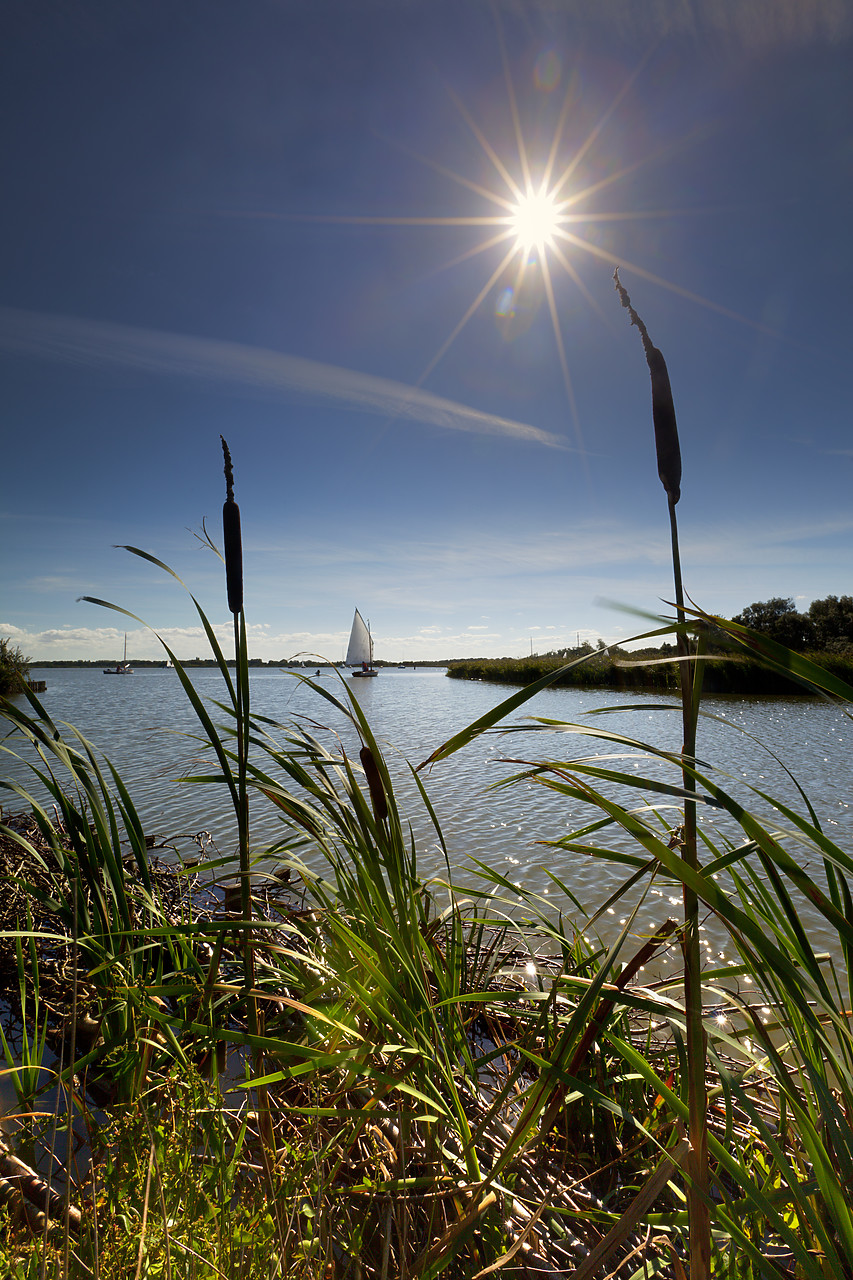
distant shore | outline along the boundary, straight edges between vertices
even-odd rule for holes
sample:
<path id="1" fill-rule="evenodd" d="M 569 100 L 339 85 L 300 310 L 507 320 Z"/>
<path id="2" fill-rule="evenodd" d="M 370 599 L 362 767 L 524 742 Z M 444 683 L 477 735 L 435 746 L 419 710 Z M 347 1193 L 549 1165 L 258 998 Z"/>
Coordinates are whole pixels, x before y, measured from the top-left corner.
<path id="1" fill-rule="evenodd" d="M 96 660 L 71 659 L 33 660 L 29 662 L 30 669 L 101 669 L 115 665 L 115 656 Z M 327 662 L 315 658 L 309 661 L 299 661 L 250 659 L 248 665 L 251 669 L 280 669 L 307 670 L 343 668 L 342 664 Z M 376 659 L 374 665 L 380 668 L 396 669 L 402 666 L 406 668 L 442 668 L 448 665 L 448 660 L 432 660 L 420 659 L 415 661 L 395 662 Z M 136 669 L 168 669 L 170 664 L 165 659 L 137 659 L 129 655 L 128 663 Z M 179 659 L 184 668 L 218 668 L 218 663 L 213 659 Z M 228 667 L 235 667 L 234 659 L 228 659 Z"/>
<path id="2" fill-rule="evenodd" d="M 659 650 L 595 653 L 567 671 L 554 682 L 555 686 L 586 688 L 604 688 L 679 693 L 677 664 Z M 813 696 L 813 690 L 805 690 L 802 685 L 760 665 L 731 656 L 713 656 L 705 661 L 704 691 L 709 694 L 767 695 L 773 694 Z M 525 686 L 566 665 L 581 655 L 554 655 L 493 659 L 462 659 L 447 662 L 447 675 L 452 678 Z M 810 652 L 804 656 L 848 683 L 853 683 L 853 653 Z"/>
<path id="3" fill-rule="evenodd" d="M 612 649 L 585 655 L 579 653 L 534 655 L 522 658 L 474 658 L 409 661 L 402 663 L 376 661 L 376 667 L 394 670 L 403 665 L 406 669 L 445 668 L 450 678 L 522 686 L 528 685 L 584 656 L 586 660 L 573 666 L 555 681 L 555 686 L 583 688 L 622 689 L 678 693 L 677 664 L 669 659 L 675 656 L 660 650 L 625 651 Z M 802 685 L 767 668 L 735 656 L 712 655 L 705 661 L 704 690 L 709 694 L 764 695 L 806 695 Z M 819 651 L 803 655 L 849 684 L 853 684 L 853 653 L 834 653 Z M 289 670 L 309 672 L 338 669 L 338 664 L 309 661 L 290 662 L 250 659 L 249 667 L 254 670 Z M 37 660 L 30 662 L 30 671 L 42 669 L 81 669 L 101 670 L 114 664 L 112 659 L 96 660 Z M 166 660 L 128 659 L 135 671 L 167 669 Z M 195 658 L 181 661 L 186 669 L 218 669 L 215 660 Z"/>

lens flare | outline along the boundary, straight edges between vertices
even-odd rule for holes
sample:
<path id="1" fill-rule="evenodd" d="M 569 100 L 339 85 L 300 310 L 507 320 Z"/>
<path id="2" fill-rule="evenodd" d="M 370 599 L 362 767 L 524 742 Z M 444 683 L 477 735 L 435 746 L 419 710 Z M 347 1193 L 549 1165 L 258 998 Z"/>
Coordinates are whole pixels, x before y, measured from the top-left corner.
<path id="1" fill-rule="evenodd" d="M 498 298 L 495 309 L 496 317 L 500 320 L 511 319 L 515 313 L 515 297 L 513 288 L 508 286 L 503 289 Z"/>
<path id="2" fill-rule="evenodd" d="M 550 92 L 556 88 L 560 80 L 562 69 L 560 56 L 555 49 L 546 49 L 538 56 L 534 70 L 534 81 L 537 88 L 545 92 Z"/>

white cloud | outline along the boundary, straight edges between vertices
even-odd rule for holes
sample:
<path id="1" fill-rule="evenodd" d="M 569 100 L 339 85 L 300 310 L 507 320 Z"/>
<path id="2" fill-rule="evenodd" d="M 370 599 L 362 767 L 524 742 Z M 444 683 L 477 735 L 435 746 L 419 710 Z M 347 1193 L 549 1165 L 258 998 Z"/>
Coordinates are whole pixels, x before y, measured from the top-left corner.
<path id="1" fill-rule="evenodd" d="M 649 624 L 602 607 L 602 597 L 655 614 L 671 612 L 662 601 L 672 600 L 671 568 L 665 539 L 631 526 L 589 520 L 561 533 L 512 529 L 499 536 L 450 528 L 428 541 L 415 529 L 378 547 L 375 562 L 339 561 L 347 549 L 336 543 L 312 542 L 305 555 L 278 565 L 275 551 L 248 560 L 247 601 L 252 656 L 274 661 L 305 653 L 341 660 L 352 613 L 334 603 L 355 596 L 370 608 L 378 657 L 393 660 L 528 652 L 532 634 L 542 649 L 573 646 L 578 638 L 605 641 L 645 631 Z M 686 587 L 700 606 L 730 616 L 755 598 L 792 594 L 807 600 L 838 591 L 853 521 L 829 512 L 819 521 L 701 525 L 682 539 Z M 122 652 L 124 624 L 81 607 L 86 625 L 63 625 L 69 602 L 59 599 L 50 614 L 43 609 L 46 593 L 32 594 L 32 617 L 9 610 L 0 631 L 34 657 L 113 659 Z M 176 605 L 170 591 L 147 599 L 144 609 L 171 648 L 183 658 L 207 654 L 206 637 L 181 596 Z M 128 653 L 137 658 L 164 656 L 153 635 L 128 622 Z M 233 629 L 217 590 L 212 611 L 216 633 L 226 652 L 231 651 Z M 488 609 L 488 623 L 470 624 L 479 609 Z M 291 587 L 282 600 L 282 574 Z"/>
<path id="2" fill-rule="evenodd" d="M 557 449 L 570 449 L 564 439 L 531 425 L 485 413 L 399 382 L 266 349 L 235 343 L 77 318 L 0 307 L 0 349 L 62 363 L 126 368 L 156 374 L 228 383 L 273 393 L 290 393 L 450 429 L 504 436 Z"/>

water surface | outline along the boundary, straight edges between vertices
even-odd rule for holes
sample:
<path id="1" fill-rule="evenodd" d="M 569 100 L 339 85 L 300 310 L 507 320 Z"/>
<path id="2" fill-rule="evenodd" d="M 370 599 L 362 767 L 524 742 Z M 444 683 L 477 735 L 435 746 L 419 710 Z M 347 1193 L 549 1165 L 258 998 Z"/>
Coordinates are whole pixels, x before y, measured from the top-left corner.
<path id="1" fill-rule="evenodd" d="M 620 866 L 544 845 L 596 816 L 586 806 L 527 781 L 496 791 L 490 785 L 523 768 L 504 761 L 572 758 L 619 751 L 565 732 L 535 731 L 531 715 L 571 723 L 591 723 L 675 752 L 681 744 L 680 710 L 669 695 L 559 689 L 544 691 L 507 719 L 512 734 L 488 734 L 422 775 L 442 826 L 454 869 L 462 882 L 472 882 L 472 860 L 480 860 L 554 903 L 554 911 L 571 909 L 548 873 L 560 878 L 589 909 L 600 904 L 625 876 Z M 190 774 L 210 772 L 211 758 L 174 670 L 138 669 L 132 677 L 105 677 L 100 670 L 48 669 L 31 672 L 49 685 L 42 701 L 55 721 L 71 723 L 113 761 L 127 785 L 148 831 L 166 843 L 207 831 L 222 855 L 235 852 L 235 829 L 224 788 L 185 782 Z M 849 785 L 850 722 L 839 708 L 809 698 L 708 698 L 699 733 L 698 755 L 722 772 L 716 779 L 747 803 L 755 804 L 748 781 L 805 813 L 805 804 L 777 755 L 806 791 L 829 835 L 847 849 L 852 845 Z M 345 681 L 359 700 L 385 750 L 398 787 L 401 807 L 416 831 L 423 875 L 443 872 L 444 860 L 405 761 L 419 763 L 444 741 L 515 692 L 509 687 L 448 679 L 442 669 L 383 669 L 377 679 Z M 338 733 L 353 756 L 359 746 L 353 730 L 328 702 L 293 673 L 263 668 L 250 674 L 253 711 L 288 725 L 306 719 Z M 275 811 L 255 801 L 251 818 L 255 844 L 274 843 L 284 833 Z M 224 696 L 223 678 L 216 670 L 192 670 L 193 683 L 209 703 Z M 613 765 L 678 781 L 678 773 L 633 754 Z M 806 922 L 818 946 L 830 943 L 819 917 L 805 904 Z M 662 900 L 638 925 L 645 930 L 678 906 Z M 701 819 L 714 838 L 726 837 L 727 825 L 706 810 Z M 319 684 L 341 697 L 344 687 L 334 671 L 325 671 Z M 25 782 L 28 773 L 20 761 L 9 761 L 2 774 Z M 607 847 L 626 847 L 626 836 L 607 830 L 599 839 Z M 590 717 L 590 713 L 629 704 L 631 709 Z M 772 826 L 779 820 L 763 809 Z"/>

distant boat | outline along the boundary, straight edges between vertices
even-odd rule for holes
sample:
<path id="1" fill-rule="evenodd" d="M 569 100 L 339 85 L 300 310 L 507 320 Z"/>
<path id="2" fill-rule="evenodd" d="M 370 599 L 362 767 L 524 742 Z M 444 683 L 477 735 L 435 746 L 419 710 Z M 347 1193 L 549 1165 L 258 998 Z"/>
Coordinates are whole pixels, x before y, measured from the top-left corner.
<path id="1" fill-rule="evenodd" d="M 352 677 L 374 677 L 379 674 L 373 665 L 373 644 L 369 626 L 364 620 L 356 607 L 345 661 L 346 665 L 360 668 L 352 672 Z"/>
<path id="2" fill-rule="evenodd" d="M 125 632 L 124 637 L 124 654 L 122 664 L 117 664 L 115 668 L 104 669 L 104 674 L 112 674 L 125 675 L 134 673 L 132 668 L 127 662 L 127 636 Z"/>

